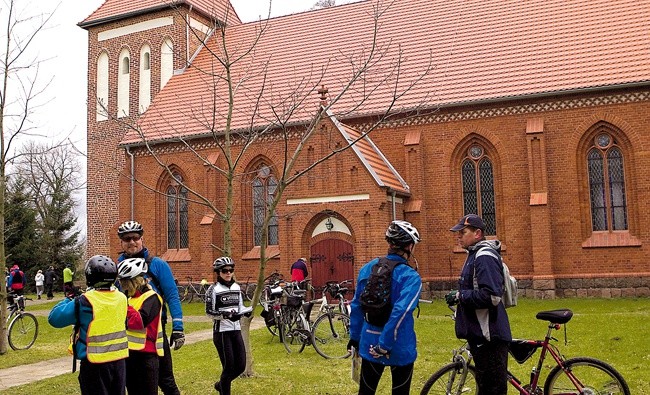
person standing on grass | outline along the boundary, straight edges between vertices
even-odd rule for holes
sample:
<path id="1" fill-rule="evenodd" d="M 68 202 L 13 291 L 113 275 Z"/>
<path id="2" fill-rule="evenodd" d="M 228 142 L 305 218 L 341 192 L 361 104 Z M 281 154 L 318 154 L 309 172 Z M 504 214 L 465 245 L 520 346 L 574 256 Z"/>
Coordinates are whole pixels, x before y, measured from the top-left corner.
<path id="1" fill-rule="evenodd" d="M 49 324 L 56 328 L 62 328 L 74 325 L 75 328 L 71 345 L 74 358 L 80 360 L 80 366 L 78 379 L 82 395 L 125 395 L 126 374 L 125 361 L 128 356 L 128 342 L 126 332 L 127 298 L 113 286 L 117 277 L 117 266 L 109 257 L 97 255 L 90 258 L 85 265 L 84 271 L 88 288 L 85 293 L 75 298 L 65 298 L 50 311 L 48 318 Z"/>
<path id="2" fill-rule="evenodd" d="M 35 276 L 35 282 L 37 294 L 37 299 L 39 299 L 40 300 L 44 290 L 44 276 L 42 270 L 38 269 L 37 274 Z"/>
<path id="3" fill-rule="evenodd" d="M 24 287 L 26 286 L 26 278 L 24 272 L 16 264 L 12 266 L 10 274 L 8 280 L 7 284 L 7 288 L 9 289 L 17 295 L 23 295 L 24 291 Z"/>
<path id="4" fill-rule="evenodd" d="M 240 288 L 234 278 L 235 262 L 229 257 L 220 257 L 213 262 L 213 269 L 217 276 L 217 281 L 210 286 L 206 294 L 206 314 L 213 319 L 213 342 L 217 351 L 222 367 L 220 378 L 214 385 L 215 390 L 221 395 L 231 395 L 231 382 L 244 372 L 246 365 L 246 353 L 241 333 L 240 319 L 243 315 L 250 316 L 253 310 L 244 306 Z"/>
<path id="5" fill-rule="evenodd" d="M 171 350 L 171 346 L 176 350 L 181 348 L 185 341 L 183 322 L 183 316 L 177 287 L 170 267 L 167 262 L 158 257 L 153 256 L 144 245 L 143 235 L 144 231 L 142 225 L 136 221 L 131 220 L 122 223 L 118 228 L 118 235 L 123 251 L 118 258 L 118 262 L 131 258 L 144 258 L 148 268 L 146 276 L 150 281 L 151 288 L 163 298 L 162 322 L 164 355 L 160 357 L 159 366 L 159 379 L 158 384 L 164 395 L 181 395 L 174 377 Z M 166 329 L 168 309 L 172 317 L 172 333 L 168 340 Z"/>
<path id="6" fill-rule="evenodd" d="M 161 317 L 162 309 L 162 299 L 150 286 L 144 276 L 147 271 L 147 264 L 143 258 L 129 258 L 120 262 L 118 269 L 118 277 L 121 289 L 128 298 L 127 325 L 127 336 L 129 340 L 129 356 L 126 362 L 126 387 L 129 394 L 148 395 L 158 395 L 159 368 L 159 359 L 164 355 Z"/>
<path id="7" fill-rule="evenodd" d="M 47 295 L 47 299 L 49 300 L 53 299 L 54 295 L 53 294 L 53 287 L 56 280 L 57 280 L 55 272 L 53 266 L 49 266 L 44 275 L 45 279 L 44 281 L 45 289 Z"/>
<path id="8" fill-rule="evenodd" d="M 74 297 L 75 295 L 73 280 L 74 273 L 72 269 L 72 264 L 67 263 L 63 271 L 63 291 L 65 297 Z"/>
<path id="9" fill-rule="evenodd" d="M 468 255 L 462 268 L 459 280 L 459 290 L 453 290 L 445 296 L 448 306 L 457 305 L 455 324 L 456 337 L 467 340 L 475 364 L 478 393 L 482 395 L 503 395 L 507 393 L 507 368 L 509 343 L 512 339 L 508 316 L 501 300 L 504 290 L 503 268 L 499 257 L 501 245 L 498 240 L 485 240 L 485 223 L 477 214 L 467 214 L 449 230 L 456 233 L 458 245 L 467 251 Z"/>
<path id="10" fill-rule="evenodd" d="M 419 274 L 407 263 L 416 244 L 420 241 L 419 233 L 415 227 L 406 221 L 396 220 L 391 223 L 386 231 L 385 238 L 389 245 L 388 254 L 384 257 L 390 261 L 398 262 L 392 271 L 390 297 L 390 315 L 384 325 L 372 324 L 367 320 L 361 305 L 360 298 L 369 281 L 374 266 L 379 263 L 380 258 L 376 258 L 363 266 L 359 273 L 354 297 L 351 303 L 350 330 L 350 339 L 347 350 L 357 349 L 362 360 L 358 395 L 372 395 L 376 393 L 377 386 L 386 366 L 390 368 L 392 379 L 392 395 L 409 394 L 414 365 L 417 355 L 413 313 L 418 303 L 421 289 L 421 279 Z"/>

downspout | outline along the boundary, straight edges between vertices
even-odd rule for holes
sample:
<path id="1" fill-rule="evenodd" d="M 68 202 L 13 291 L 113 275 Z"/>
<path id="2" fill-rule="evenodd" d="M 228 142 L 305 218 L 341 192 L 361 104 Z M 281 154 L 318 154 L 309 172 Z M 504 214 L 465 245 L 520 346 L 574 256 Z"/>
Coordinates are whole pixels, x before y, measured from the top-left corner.
<path id="1" fill-rule="evenodd" d="M 393 221 L 396 220 L 396 205 L 395 200 L 396 196 L 396 192 L 393 190 L 391 193 L 392 214 Z"/>
<path id="2" fill-rule="evenodd" d="M 128 156 L 129 154 L 130 160 L 130 180 L 131 184 L 130 191 L 130 219 L 133 220 L 134 218 L 134 156 L 131 152 L 129 146 L 124 147 Z"/>

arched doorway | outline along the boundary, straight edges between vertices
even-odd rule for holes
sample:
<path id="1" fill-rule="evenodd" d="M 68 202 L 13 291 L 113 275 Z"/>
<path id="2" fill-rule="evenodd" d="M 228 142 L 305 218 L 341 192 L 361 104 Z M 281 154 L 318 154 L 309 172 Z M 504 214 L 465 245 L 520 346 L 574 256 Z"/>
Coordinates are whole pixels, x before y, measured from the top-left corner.
<path id="1" fill-rule="evenodd" d="M 340 219 L 336 217 L 330 212 L 328 216 L 322 218 L 320 222 L 316 225 L 312 235 L 310 253 L 311 274 L 313 287 L 322 288 L 329 281 L 341 282 L 345 280 L 354 280 L 354 252 L 352 235 L 347 225 Z"/>

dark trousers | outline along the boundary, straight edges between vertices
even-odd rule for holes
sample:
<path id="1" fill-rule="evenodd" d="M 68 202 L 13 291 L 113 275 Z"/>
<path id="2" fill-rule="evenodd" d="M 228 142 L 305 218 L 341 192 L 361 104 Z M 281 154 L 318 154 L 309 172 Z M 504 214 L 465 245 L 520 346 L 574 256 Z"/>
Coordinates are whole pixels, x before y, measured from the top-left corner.
<path id="1" fill-rule="evenodd" d="M 73 282 L 67 282 L 63 284 L 63 288 L 64 296 L 70 296 L 68 295 L 74 296 L 74 289 Z"/>
<path id="2" fill-rule="evenodd" d="M 90 363 L 88 360 L 84 359 L 80 361 L 79 375 L 78 378 L 82 395 L 125 395 L 126 371 L 125 359 L 104 363 Z"/>
<path id="3" fill-rule="evenodd" d="M 164 395 L 181 395 L 175 380 L 172 361 L 171 351 L 167 335 L 166 334 L 165 326 L 163 323 L 163 345 L 164 355 L 159 358 L 159 377 L 158 384 Z"/>
<path id="4" fill-rule="evenodd" d="M 470 344 L 470 348 L 475 364 L 478 393 L 482 395 L 505 395 L 507 392 L 507 373 L 508 351 L 508 343 L 501 341 L 496 340 L 478 345 Z"/>
<path id="5" fill-rule="evenodd" d="M 53 284 L 49 283 L 51 284 L 45 284 L 46 292 L 48 299 L 54 298 L 53 297 Z"/>
<path id="6" fill-rule="evenodd" d="M 359 395 L 374 395 L 383 372 L 385 365 L 362 359 L 360 380 Z M 392 395 L 408 395 L 410 392 L 410 388 L 414 364 L 402 366 L 390 366 L 392 382 Z"/>
<path id="7" fill-rule="evenodd" d="M 150 353 L 130 351 L 126 363 L 127 374 L 126 375 L 126 387 L 129 394 L 154 395 L 158 395 L 159 367 L 159 356 L 155 353 Z"/>
<path id="8" fill-rule="evenodd" d="M 246 365 L 246 354 L 243 340 L 241 335 L 241 331 L 231 331 L 219 332 L 217 322 L 213 335 L 213 342 L 217 350 L 222 367 L 222 371 L 219 382 L 220 390 L 220 395 L 231 395 L 231 382 L 244 372 Z"/>

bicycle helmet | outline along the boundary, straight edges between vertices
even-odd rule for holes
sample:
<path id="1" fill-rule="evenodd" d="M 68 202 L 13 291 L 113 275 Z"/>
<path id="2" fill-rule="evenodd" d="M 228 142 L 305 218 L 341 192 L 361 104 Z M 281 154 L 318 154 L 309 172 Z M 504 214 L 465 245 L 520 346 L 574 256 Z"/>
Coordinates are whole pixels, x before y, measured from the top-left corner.
<path id="1" fill-rule="evenodd" d="M 141 224 L 139 222 L 131 220 L 132 221 L 127 221 L 122 223 L 118 228 L 118 233 L 117 231 L 118 236 L 121 236 L 128 233 L 139 233 L 141 236 L 143 233 L 143 228 Z"/>
<path id="2" fill-rule="evenodd" d="M 387 229 L 385 236 L 388 243 L 401 247 L 405 247 L 411 244 L 417 244 L 420 240 L 419 234 L 416 228 L 409 222 L 400 220 L 396 220 L 391 222 L 391 223 Z"/>
<path id="3" fill-rule="evenodd" d="M 214 272 L 216 272 L 220 271 L 223 267 L 230 266 L 234 269 L 235 267 L 235 262 L 229 257 L 221 257 L 216 259 L 213 263 L 213 268 Z"/>
<path id="4" fill-rule="evenodd" d="M 86 283 L 88 287 L 99 288 L 110 288 L 115 283 L 117 276 L 117 266 L 110 257 L 99 255 L 95 255 L 89 259 L 85 265 L 84 271 L 86 278 Z"/>
<path id="5" fill-rule="evenodd" d="M 118 278 L 122 279 L 129 278 L 134 278 L 142 274 L 147 273 L 148 269 L 148 266 L 144 258 L 128 258 L 119 263 L 118 268 Z"/>

